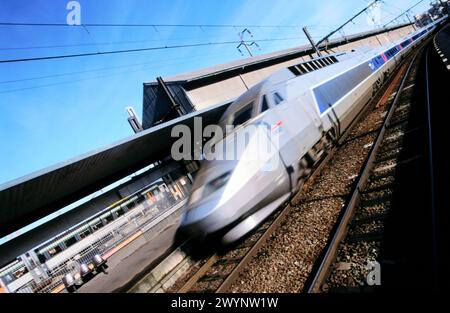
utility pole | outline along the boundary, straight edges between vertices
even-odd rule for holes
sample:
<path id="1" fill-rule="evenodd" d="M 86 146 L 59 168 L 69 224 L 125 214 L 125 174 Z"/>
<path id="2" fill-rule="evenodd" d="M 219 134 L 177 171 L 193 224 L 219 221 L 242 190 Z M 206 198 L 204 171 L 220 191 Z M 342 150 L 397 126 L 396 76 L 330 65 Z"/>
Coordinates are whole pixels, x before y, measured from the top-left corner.
<path id="1" fill-rule="evenodd" d="M 415 31 L 416 30 L 417 30 L 415 26 L 415 23 L 412 22 L 410 17 L 408 13 L 406 13 L 406 16 L 409 21 L 412 25 Z"/>
<path id="2" fill-rule="evenodd" d="M 379 38 L 378 39 L 378 35 L 375 35 L 375 37 L 380 45 L 380 46 L 384 46 L 383 45 Z"/>
<path id="3" fill-rule="evenodd" d="M 237 50 L 242 54 L 240 55 L 244 55 L 239 47 L 244 46 L 251 58 L 253 55 L 249 47 L 254 45 L 260 48 L 258 44 L 255 42 L 254 41 L 249 44 L 247 42 L 244 38 L 244 36 L 246 33 L 253 37 L 253 34 L 246 28 L 241 32 L 239 33 L 240 39 L 240 43 L 237 47 Z"/>
<path id="4" fill-rule="evenodd" d="M 320 52 L 320 51 L 316 45 L 307 28 L 308 27 L 303 27 L 303 30 L 307 38 L 318 55 L 320 57 L 322 56 Z"/>

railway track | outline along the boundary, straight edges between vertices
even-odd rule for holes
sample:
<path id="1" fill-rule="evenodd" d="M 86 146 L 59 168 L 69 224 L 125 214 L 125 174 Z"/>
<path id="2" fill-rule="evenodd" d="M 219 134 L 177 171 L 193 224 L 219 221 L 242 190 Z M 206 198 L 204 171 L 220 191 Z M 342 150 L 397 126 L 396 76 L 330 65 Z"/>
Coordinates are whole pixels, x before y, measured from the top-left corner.
<path id="1" fill-rule="evenodd" d="M 239 276 L 243 268 L 249 263 L 292 210 L 293 206 L 289 204 L 284 209 L 273 214 L 258 230 L 232 250 L 224 254 L 217 253 L 207 259 L 199 269 L 177 290 L 170 290 L 180 293 L 195 292 L 209 293 L 213 292 L 220 293 L 226 292 Z M 333 151 L 327 155 L 308 180 L 307 184 L 311 184 L 327 163 L 333 157 Z M 293 198 L 292 202 L 296 202 L 301 196 L 300 192 Z"/>
<path id="2" fill-rule="evenodd" d="M 415 87 L 417 66 L 424 57 L 426 64 L 425 78 L 426 84 L 425 92 L 427 101 L 426 106 L 426 112 L 430 112 L 430 104 L 428 68 L 428 46 L 423 51 L 419 51 L 411 62 L 380 129 L 363 168 L 358 176 L 331 238 L 318 261 L 305 289 L 308 293 L 331 292 L 368 292 L 377 291 L 381 285 L 381 269 L 406 261 L 401 259 L 387 260 L 381 251 L 386 239 L 385 228 L 397 200 L 393 197 L 398 188 L 397 175 L 404 167 L 414 171 L 415 166 L 425 167 L 428 161 L 429 171 L 433 171 L 432 157 L 431 152 L 428 156 L 422 150 L 408 149 L 416 152 L 404 153 L 403 149 L 406 141 L 409 145 L 417 138 L 416 144 L 420 146 L 420 139 L 431 133 L 430 120 L 415 123 L 411 108 L 412 98 L 412 87 Z M 432 213 L 431 223 L 433 232 L 435 228 L 433 194 L 433 174 L 430 178 L 431 209 Z M 431 259 L 435 262 L 437 257 L 433 246 Z M 432 152 L 431 140 L 427 145 Z M 396 226 L 399 233 L 401 228 L 401 224 Z M 426 191 L 421 194 L 426 198 Z M 434 236 L 432 242 L 437 242 Z"/>

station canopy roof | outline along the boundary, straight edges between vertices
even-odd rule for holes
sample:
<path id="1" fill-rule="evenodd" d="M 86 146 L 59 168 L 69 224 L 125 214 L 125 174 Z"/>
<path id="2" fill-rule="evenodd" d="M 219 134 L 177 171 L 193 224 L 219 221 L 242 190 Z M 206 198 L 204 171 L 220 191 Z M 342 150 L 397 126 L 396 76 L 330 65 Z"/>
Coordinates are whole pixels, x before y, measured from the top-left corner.
<path id="1" fill-rule="evenodd" d="M 218 105 L 205 110 L 192 113 L 178 118 L 139 133 L 128 138 L 102 148 L 9 182 L 0 185 L 0 236 L 4 236 L 54 212 L 127 176 L 153 163 L 169 156 L 172 144 L 178 139 L 171 137 L 171 129 L 176 125 L 186 125 L 193 131 L 194 117 L 202 117 L 203 127 L 217 122 L 220 118 L 228 105 Z"/>

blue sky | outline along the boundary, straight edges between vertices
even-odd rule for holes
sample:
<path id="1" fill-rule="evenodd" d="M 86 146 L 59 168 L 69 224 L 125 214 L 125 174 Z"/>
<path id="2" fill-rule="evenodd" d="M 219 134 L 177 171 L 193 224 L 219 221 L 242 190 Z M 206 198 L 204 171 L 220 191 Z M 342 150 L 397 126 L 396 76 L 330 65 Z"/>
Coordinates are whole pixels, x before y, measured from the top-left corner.
<path id="1" fill-rule="evenodd" d="M 142 84 L 159 76 L 166 76 L 242 58 L 235 45 L 216 46 L 121 54 L 56 60 L 0 64 L 0 184 L 87 152 L 131 135 L 131 129 L 126 120 L 125 107 L 132 104 L 141 115 L 142 109 Z M 298 28 L 250 28 L 256 39 L 281 38 L 294 38 L 289 40 L 259 43 L 261 50 L 253 49 L 256 55 L 306 43 L 300 27 L 307 25 L 316 40 L 366 5 L 369 1 L 353 0 L 294 1 L 290 0 L 126 0 L 80 0 L 82 23 L 110 23 L 133 24 L 141 23 L 164 24 L 211 24 L 296 25 Z M 113 27 L 54 27 L 0 26 L 0 60 L 53 55 L 128 49 L 169 45 L 239 40 L 237 33 L 243 28 L 209 28 L 149 27 L 135 28 Z M 0 22 L 65 23 L 68 12 L 66 0 L 0 0 Z M 381 5 L 383 22 L 387 22 L 417 1 L 411 0 L 387 1 Z M 373 28 L 365 14 L 344 30 L 348 34 Z M 413 11 L 417 13 L 427 9 L 429 1 L 425 1 Z"/>

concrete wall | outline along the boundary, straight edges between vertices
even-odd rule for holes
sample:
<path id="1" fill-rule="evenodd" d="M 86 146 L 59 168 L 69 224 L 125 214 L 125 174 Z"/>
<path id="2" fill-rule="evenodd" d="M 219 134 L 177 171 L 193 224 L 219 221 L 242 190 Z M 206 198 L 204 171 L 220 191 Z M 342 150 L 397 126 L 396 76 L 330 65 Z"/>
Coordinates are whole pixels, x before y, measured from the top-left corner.
<path id="1" fill-rule="evenodd" d="M 392 43 L 396 41 L 410 33 L 414 31 L 413 26 L 408 26 L 403 28 L 402 28 L 382 34 L 374 36 L 358 41 L 347 44 L 342 45 L 336 48 L 336 50 L 341 52 L 346 51 L 360 47 L 361 45 L 368 46 L 376 48 L 386 44 Z"/>
<path id="2" fill-rule="evenodd" d="M 271 66 L 228 79 L 212 84 L 188 91 L 187 94 L 197 111 L 222 103 L 231 102 L 245 92 L 247 89 L 252 87 L 260 82 L 278 70 L 307 60 L 310 57 L 303 57 Z"/>
<path id="3" fill-rule="evenodd" d="M 246 91 L 247 89 L 244 83 L 240 77 L 234 77 L 229 79 L 221 81 L 217 83 L 202 87 L 187 92 L 187 94 L 194 106 L 197 111 L 210 107 L 217 104 L 231 101 Z"/>

